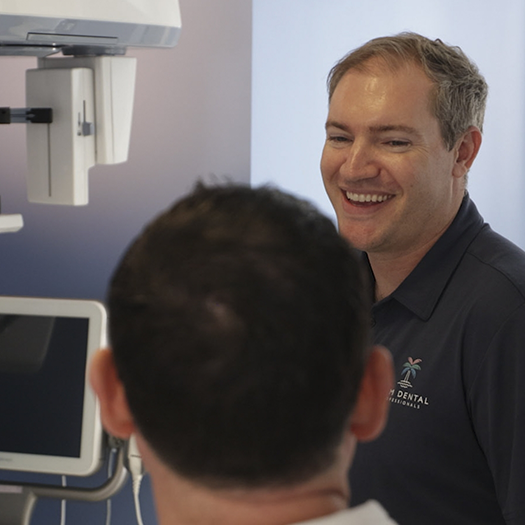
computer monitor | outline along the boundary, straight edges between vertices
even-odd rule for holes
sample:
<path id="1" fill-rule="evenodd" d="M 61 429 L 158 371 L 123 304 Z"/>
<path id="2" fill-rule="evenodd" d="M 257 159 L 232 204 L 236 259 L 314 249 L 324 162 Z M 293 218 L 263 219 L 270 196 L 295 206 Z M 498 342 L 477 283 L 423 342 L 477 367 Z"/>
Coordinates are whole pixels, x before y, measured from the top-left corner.
<path id="1" fill-rule="evenodd" d="M 56 474 L 86 476 L 96 471 L 101 464 L 102 431 L 97 400 L 88 383 L 87 374 L 90 358 L 96 350 L 106 344 L 106 313 L 102 304 L 95 301 L 0 296 L 0 469 Z"/>

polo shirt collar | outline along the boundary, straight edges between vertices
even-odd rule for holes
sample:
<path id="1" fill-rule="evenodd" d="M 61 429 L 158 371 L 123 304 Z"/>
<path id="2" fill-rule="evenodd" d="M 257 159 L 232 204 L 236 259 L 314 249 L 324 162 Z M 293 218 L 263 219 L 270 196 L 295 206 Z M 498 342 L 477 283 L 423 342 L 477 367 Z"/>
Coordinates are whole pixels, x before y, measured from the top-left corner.
<path id="1" fill-rule="evenodd" d="M 467 193 L 455 218 L 449 227 L 410 274 L 392 294 L 376 304 L 378 306 L 391 300 L 395 300 L 402 304 L 423 320 L 428 320 L 432 314 L 442 293 L 468 247 L 485 224 L 475 205 Z"/>

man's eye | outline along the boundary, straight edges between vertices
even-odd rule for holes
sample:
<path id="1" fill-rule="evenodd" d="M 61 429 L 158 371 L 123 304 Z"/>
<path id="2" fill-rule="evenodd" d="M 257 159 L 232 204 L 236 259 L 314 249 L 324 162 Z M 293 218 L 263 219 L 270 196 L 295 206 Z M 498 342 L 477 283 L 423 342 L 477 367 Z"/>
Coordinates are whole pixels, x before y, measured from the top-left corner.
<path id="1" fill-rule="evenodd" d="M 397 140 L 390 140 L 392 141 L 388 141 L 387 144 L 393 147 L 398 148 L 408 147 L 411 144 L 407 141 Z"/>
<path id="2" fill-rule="evenodd" d="M 350 140 L 348 137 L 340 136 L 328 136 L 328 141 L 335 143 L 343 143 L 350 142 Z"/>

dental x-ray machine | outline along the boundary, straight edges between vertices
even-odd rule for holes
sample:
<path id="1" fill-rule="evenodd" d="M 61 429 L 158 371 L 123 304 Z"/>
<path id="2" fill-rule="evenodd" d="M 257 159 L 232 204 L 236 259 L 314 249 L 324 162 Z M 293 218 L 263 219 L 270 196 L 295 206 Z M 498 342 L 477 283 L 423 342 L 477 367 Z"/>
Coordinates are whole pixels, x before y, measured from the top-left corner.
<path id="1" fill-rule="evenodd" d="M 0 107 L 0 124 L 27 123 L 27 189 L 29 202 L 68 205 L 83 205 L 88 203 L 88 171 L 94 164 L 112 164 L 127 161 L 131 126 L 135 79 L 136 59 L 124 56 L 127 47 L 173 47 L 177 42 L 181 25 L 178 0 L 86 0 L 82 1 L 46 0 L 3 0 L 0 4 L 0 55 L 38 56 L 38 67 L 26 72 L 26 108 Z M 23 226 L 22 215 L 0 215 L 0 232 L 16 231 Z M 50 56 L 61 52 L 63 56 L 59 58 Z"/>
<path id="2" fill-rule="evenodd" d="M 27 123 L 27 189 L 29 202 L 69 205 L 83 205 L 88 203 L 88 171 L 93 165 L 119 163 L 127 160 L 133 107 L 136 59 L 125 56 L 127 47 L 172 48 L 177 42 L 181 26 L 179 0 L 1 0 L 0 5 L 0 55 L 37 56 L 37 68 L 26 71 L 26 108 L 0 107 L 0 124 Z M 100 337 L 104 331 L 93 319 L 100 317 L 101 309 L 88 302 L 76 302 L 86 307 L 73 320 L 62 320 L 72 316 L 72 302 L 47 299 L 0 298 L 1 347 L 0 371 L 15 368 L 24 372 L 37 370 L 48 346 L 59 351 L 55 324 L 63 322 L 89 323 L 91 332 L 98 325 Z M 110 446 L 119 451 L 112 476 L 101 486 L 90 489 L 28 484 L 0 485 L 0 525 L 28 525 L 35 499 L 41 497 L 95 501 L 106 499 L 119 489 L 125 480 L 125 456 L 134 457 L 124 446 L 110 442 Z M 89 466 L 97 456 L 98 431 L 87 432 L 91 445 L 84 447 L 84 434 L 81 439 L 79 459 L 66 458 L 65 464 L 57 462 L 60 451 L 37 453 L 33 451 L 0 451 L 0 461 L 20 462 L 19 470 L 47 472 L 50 463 L 64 474 L 77 470 L 76 464 L 86 456 Z M 81 409 L 80 422 L 89 429 L 97 428 L 95 398 L 90 394 L 79 402 Z M 0 215 L 0 232 L 18 231 L 23 225 L 22 215 Z M 41 332 L 45 338 L 29 347 L 20 338 L 25 329 L 27 314 L 33 339 Z M 90 333 L 93 348 L 101 345 Z M 84 377 L 86 360 L 80 367 L 80 376 Z M 17 435 L 14 440 L 17 447 L 21 446 Z M 55 339 L 48 339 L 51 329 Z M 92 411 L 86 409 L 90 402 L 93 407 Z M 36 323 L 31 316 L 39 316 Z M 75 384 L 83 385 L 80 378 Z"/>

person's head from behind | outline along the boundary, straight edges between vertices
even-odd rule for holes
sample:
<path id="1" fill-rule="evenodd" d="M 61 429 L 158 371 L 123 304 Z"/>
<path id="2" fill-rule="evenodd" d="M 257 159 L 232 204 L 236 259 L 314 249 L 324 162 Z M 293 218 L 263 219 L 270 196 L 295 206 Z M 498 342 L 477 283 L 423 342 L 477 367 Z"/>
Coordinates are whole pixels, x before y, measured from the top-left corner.
<path id="1" fill-rule="evenodd" d="M 415 33 L 407 32 L 392 36 L 375 38 L 343 57 L 332 69 L 328 78 L 328 92 L 330 101 L 338 84 L 345 74 L 352 69 L 366 71 L 370 63 L 382 62 L 384 66 L 396 70 L 407 64 L 414 64 L 421 68 L 434 85 L 431 101 L 431 110 L 439 123 L 443 140 L 448 150 L 452 149 L 460 137 L 471 126 L 475 126 L 482 132 L 488 89 L 486 82 L 476 66 L 459 47 L 447 45 L 439 39 L 433 40 Z"/>
<path id="2" fill-rule="evenodd" d="M 110 339 L 113 350 L 94 363 L 93 384 L 101 399 L 103 420 L 109 432 L 124 438 L 134 431 L 142 437 L 157 457 L 175 473 L 206 487 L 255 489 L 299 484 L 328 469 L 336 459 L 345 432 L 364 440 L 376 437 L 384 423 L 389 375 L 378 389 L 363 377 L 370 361 L 368 300 L 356 254 L 338 234 L 332 222 L 305 202 L 272 189 L 235 186 L 198 188 L 152 222 L 132 244 L 113 275 L 108 297 Z M 362 410 L 357 410 L 362 384 L 369 394 Z M 114 361 L 116 373 L 108 373 L 107 364 Z M 113 380 L 122 384 L 117 388 L 107 385 Z"/>

